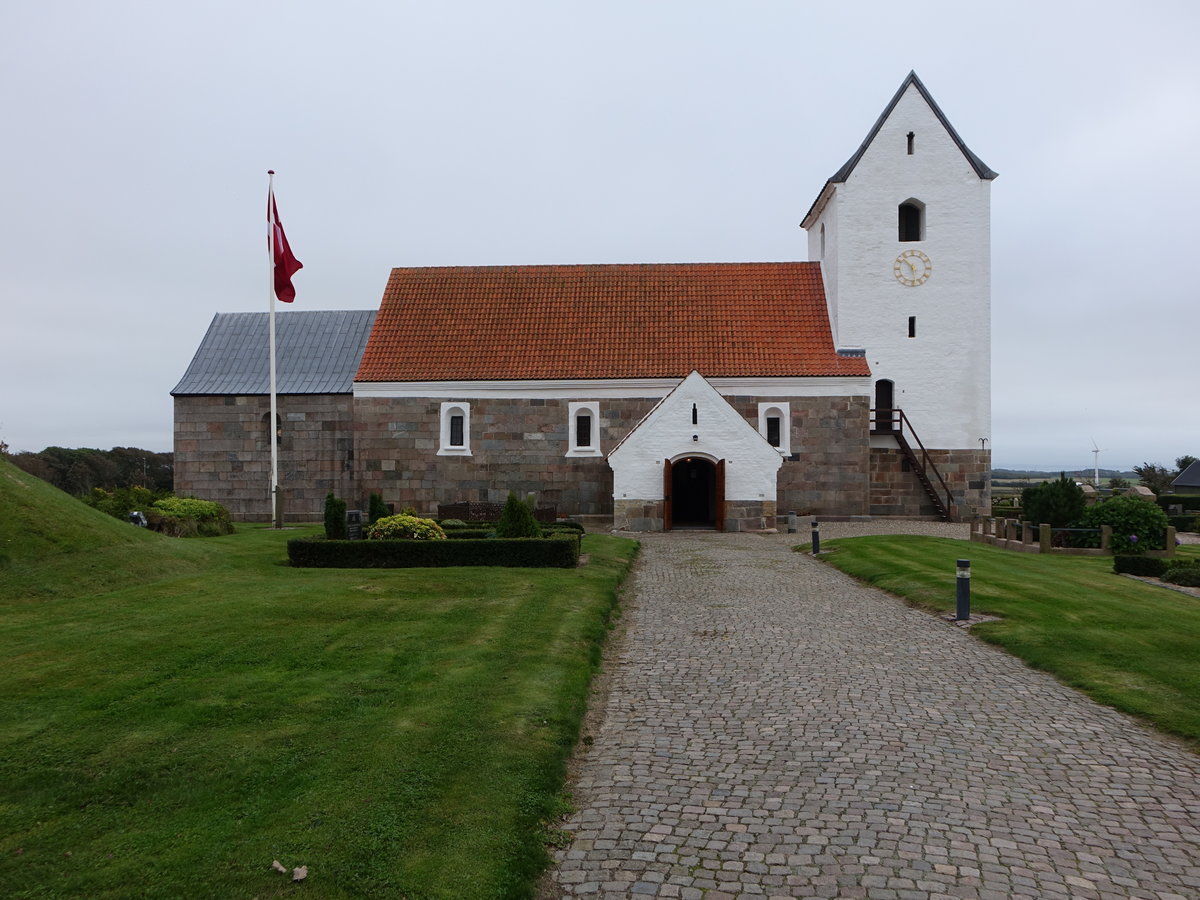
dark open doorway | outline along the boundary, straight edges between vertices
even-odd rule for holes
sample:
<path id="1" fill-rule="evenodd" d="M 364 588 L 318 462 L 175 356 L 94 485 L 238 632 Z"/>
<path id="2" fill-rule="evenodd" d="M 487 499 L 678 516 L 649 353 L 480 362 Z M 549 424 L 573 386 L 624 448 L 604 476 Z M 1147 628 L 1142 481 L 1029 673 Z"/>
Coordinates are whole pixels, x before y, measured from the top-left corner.
<path id="1" fill-rule="evenodd" d="M 709 460 L 694 457 L 674 461 L 671 468 L 672 488 L 672 518 L 674 527 L 717 527 L 717 466 Z"/>

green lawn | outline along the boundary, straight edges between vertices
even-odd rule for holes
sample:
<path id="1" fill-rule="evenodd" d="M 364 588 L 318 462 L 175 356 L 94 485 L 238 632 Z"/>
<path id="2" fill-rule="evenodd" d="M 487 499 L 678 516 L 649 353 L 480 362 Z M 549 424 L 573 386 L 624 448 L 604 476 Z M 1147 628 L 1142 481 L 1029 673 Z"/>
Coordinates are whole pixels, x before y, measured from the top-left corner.
<path id="1" fill-rule="evenodd" d="M 637 548 L 635 542 L 597 535 L 584 538 L 590 564 L 575 570 L 487 569 L 358 570 L 291 569 L 286 564 L 285 541 L 299 532 L 244 526 L 232 537 L 173 542 L 113 520 L 115 541 L 30 548 L 10 531 L 0 569 L 0 880 L 6 897 L 271 897 L 301 889 L 312 897 L 518 897 L 527 895 L 546 860 L 544 828 L 562 806 L 562 780 L 618 586 Z M 274 860 L 310 869 L 302 887 L 269 868 Z"/>
<path id="2" fill-rule="evenodd" d="M 986 545 L 945 539 L 897 535 L 833 540 L 821 547 L 836 551 L 821 558 L 849 574 L 927 609 L 953 613 L 956 602 L 955 561 L 960 557 L 972 561 L 972 612 L 999 615 L 1003 619 L 972 626 L 972 634 L 1001 646 L 1031 664 L 1088 693 L 1097 700 L 1137 716 L 1200 747 L 1200 599 L 1113 574 L 1111 558 L 1048 556 L 1003 551 Z M 1200 556 L 1199 547 L 1182 547 L 1180 556 Z"/>

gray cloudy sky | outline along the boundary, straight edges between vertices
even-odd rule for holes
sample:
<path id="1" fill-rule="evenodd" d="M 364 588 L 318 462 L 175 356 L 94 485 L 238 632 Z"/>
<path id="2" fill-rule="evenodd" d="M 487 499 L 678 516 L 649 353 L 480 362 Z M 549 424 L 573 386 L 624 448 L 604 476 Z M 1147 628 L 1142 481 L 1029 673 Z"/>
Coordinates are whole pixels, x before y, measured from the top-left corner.
<path id="1" fill-rule="evenodd" d="M 728 2 L 264 2 L 144 3 L 43 0 L 0 8 L 0 81 L 4 115 L 0 162 L 0 434 L 17 451 L 56 445 L 171 449 L 170 396 L 215 312 L 266 310 L 265 171 L 274 167 L 282 219 L 304 270 L 296 276 L 298 310 L 376 307 L 391 266 L 417 265 L 789 260 L 807 258 L 801 219 L 829 175 L 853 152 L 910 69 L 916 70 L 968 145 L 1001 176 L 993 184 L 994 461 L 997 466 L 1082 467 L 1092 464 L 1091 437 L 1102 447 L 1101 466 L 1122 467 L 1200 453 L 1196 220 L 1200 204 L 1200 3 L 1180 2 Z"/>

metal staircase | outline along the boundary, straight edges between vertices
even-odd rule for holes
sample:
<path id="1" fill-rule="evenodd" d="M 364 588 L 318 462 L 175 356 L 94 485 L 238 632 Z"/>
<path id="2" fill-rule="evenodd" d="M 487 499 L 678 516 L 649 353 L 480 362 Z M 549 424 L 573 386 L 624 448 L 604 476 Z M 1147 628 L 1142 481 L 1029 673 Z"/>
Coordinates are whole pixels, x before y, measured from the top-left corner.
<path id="1" fill-rule="evenodd" d="M 871 409 L 872 435 L 890 435 L 896 439 L 897 444 L 925 493 L 943 521 L 953 522 L 955 513 L 952 493 L 909 421 L 901 409 Z"/>

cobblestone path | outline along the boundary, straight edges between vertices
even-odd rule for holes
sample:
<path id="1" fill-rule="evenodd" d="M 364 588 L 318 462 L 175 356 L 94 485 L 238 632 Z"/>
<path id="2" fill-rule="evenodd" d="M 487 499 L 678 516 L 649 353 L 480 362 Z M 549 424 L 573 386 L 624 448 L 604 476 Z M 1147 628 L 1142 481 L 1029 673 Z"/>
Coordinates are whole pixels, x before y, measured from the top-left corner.
<path id="1" fill-rule="evenodd" d="M 607 660 L 611 682 L 604 719 L 580 762 L 576 811 L 564 827 L 576 835 L 547 882 L 553 896 L 703 898 L 755 897 L 984 898 L 1200 898 L 1200 758 L 952 626 L 849 579 L 808 557 L 786 551 L 800 537 L 676 533 L 646 536 L 624 615 L 628 627 Z"/>

